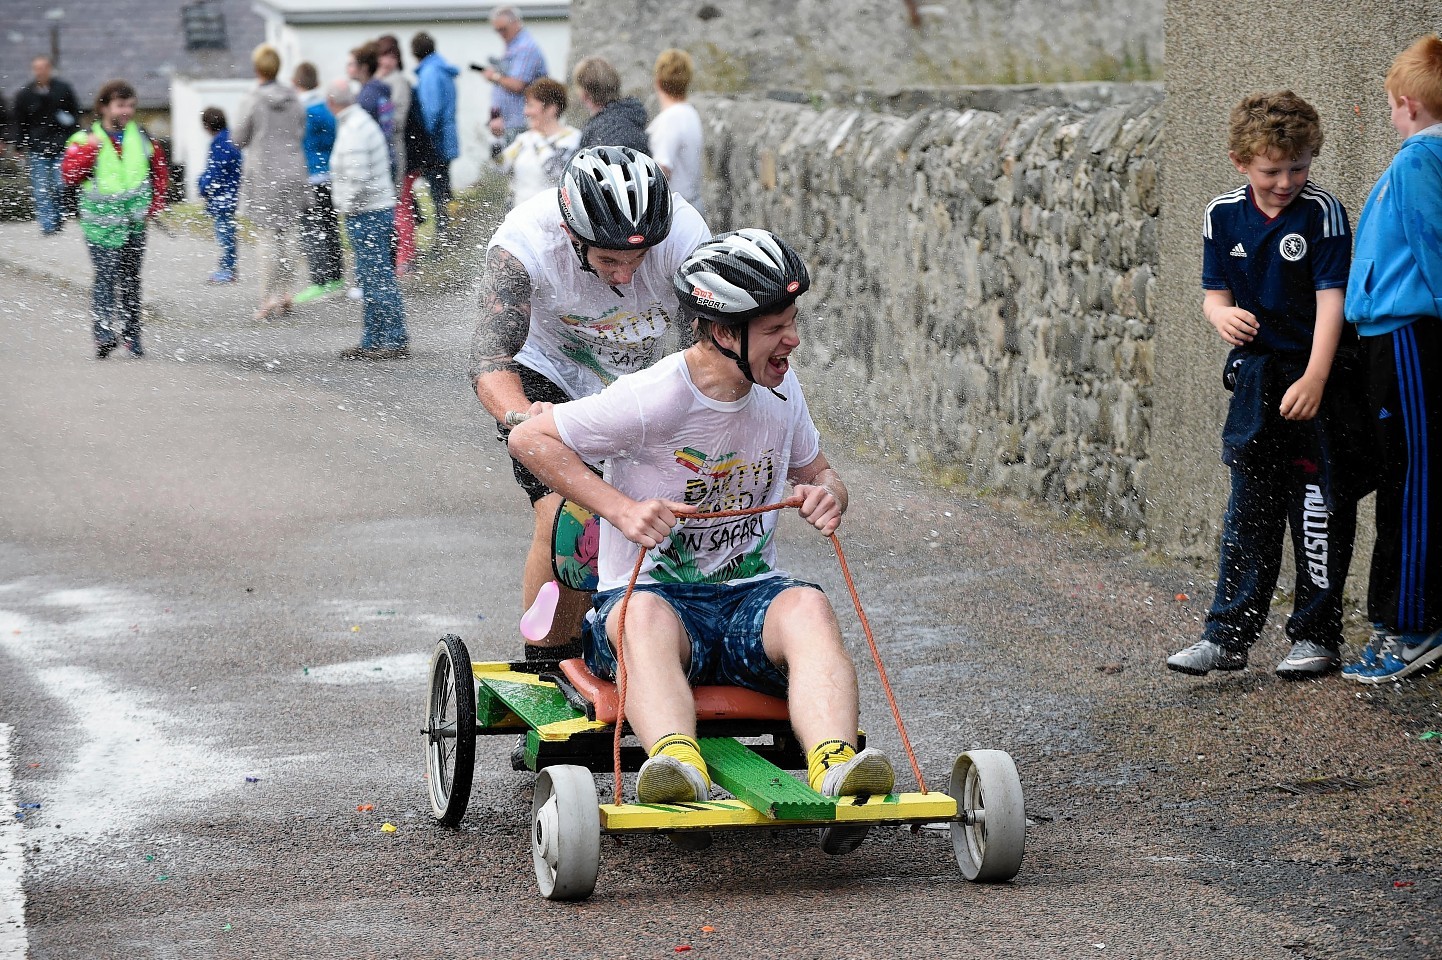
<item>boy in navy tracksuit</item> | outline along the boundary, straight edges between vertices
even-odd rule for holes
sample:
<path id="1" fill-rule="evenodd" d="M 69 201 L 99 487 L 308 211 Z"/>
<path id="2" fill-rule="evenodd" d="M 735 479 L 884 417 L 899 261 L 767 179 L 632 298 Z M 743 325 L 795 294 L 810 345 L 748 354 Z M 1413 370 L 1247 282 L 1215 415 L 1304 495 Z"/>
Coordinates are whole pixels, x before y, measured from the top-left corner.
<path id="1" fill-rule="evenodd" d="M 1356 256 L 1347 288 L 1345 314 L 1362 338 L 1370 379 L 1368 408 L 1382 473 L 1376 500 L 1376 538 L 1370 573 L 1368 612 L 1377 629 L 1359 660 L 1344 669 L 1344 675 L 1364 683 L 1380 683 L 1412 675 L 1442 661 L 1442 388 L 1437 371 L 1442 370 L 1442 40 L 1436 34 L 1421 38 L 1396 58 L 1385 80 L 1393 125 L 1404 139 L 1400 149 L 1369 195 L 1358 223 Z"/>
<path id="2" fill-rule="evenodd" d="M 236 277 L 237 247 L 235 219 L 242 167 L 242 154 L 230 139 L 225 114 L 217 107 L 207 107 L 202 114 L 202 125 L 212 138 L 206 166 L 198 181 L 199 192 L 204 200 L 207 214 L 212 217 L 217 240 L 222 250 L 218 269 L 208 276 L 210 283 L 233 283 Z"/>
<path id="3" fill-rule="evenodd" d="M 1275 669 L 1279 677 L 1300 678 L 1325 674 L 1340 665 L 1342 593 L 1353 547 L 1358 484 L 1343 450 L 1346 403 L 1355 403 L 1355 378 L 1348 373 L 1356 337 L 1343 321 L 1343 302 L 1350 258 L 1350 232 L 1341 202 L 1308 180 L 1309 167 L 1323 140 L 1317 111 L 1290 90 L 1247 97 L 1231 112 L 1229 157 L 1249 183 L 1212 201 L 1204 215 L 1203 314 L 1231 349 L 1223 378 L 1232 395 L 1223 434 L 1223 461 L 1231 467 L 1231 495 L 1223 521 L 1218 584 L 1200 641 L 1167 659 L 1168 668 L 1193 675 L 1243 668 L 1265 623 L 1279 572 L 1284 529 L 1290 525 L 1296 572 L 1294 609 L 1285 626 L 1292 648 Z"/>

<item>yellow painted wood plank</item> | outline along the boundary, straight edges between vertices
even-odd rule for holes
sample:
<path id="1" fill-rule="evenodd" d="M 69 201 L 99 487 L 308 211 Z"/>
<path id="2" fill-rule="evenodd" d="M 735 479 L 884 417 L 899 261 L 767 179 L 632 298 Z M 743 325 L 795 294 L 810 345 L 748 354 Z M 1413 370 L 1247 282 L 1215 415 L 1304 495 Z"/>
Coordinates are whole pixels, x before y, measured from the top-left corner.
<path id="1" fill-rule="evenodd" d="M 538 686 L 555 687 L 555 683 L 536 674 L 513 670 L 508 663 L 485 662 L 472 664 L 473 677 L 483 680 L 493 680 Z"/>
<path id="2" fill-rule="evenodd" d="M 547 741 L 564 741 L 574 734 L 603 729 L 610 729 L 610 725 L 596 721 L 588 720 L 583 716 L 579 716 L 574 719 L 559 721 L 543 725 L 536 729 L 540 739 Z"/>
<path id="3" fill-rule="evenodd" d="M 955 817 L 957 813 L 956 800 L 944 792 L 894 794 L 883 797 L 871 797 L 863 804 L 844 798 L 838 800 L 835 811 L 836 822 L 883 822 L 889 819 L 902 819 L 911 820 L 922 818 L 945 820 Z"/>
<path id="4" fill-rule="evenodd" d="M 774 828 L 785 825 L 738 800 L 721 800 L 695 804 L 601 804 L 600 809 L 602 828 L 613 832 L 679 829 L 766 827 Z M 835 821 L 809 821 L 795 825 L 822 826 L 834 822 L 896 823 L 942 821 L 955 817 L 957 809 L 955 800 L 945 793 L 905 793 L 871 799 L 863 804 L 839 804 Z"/>

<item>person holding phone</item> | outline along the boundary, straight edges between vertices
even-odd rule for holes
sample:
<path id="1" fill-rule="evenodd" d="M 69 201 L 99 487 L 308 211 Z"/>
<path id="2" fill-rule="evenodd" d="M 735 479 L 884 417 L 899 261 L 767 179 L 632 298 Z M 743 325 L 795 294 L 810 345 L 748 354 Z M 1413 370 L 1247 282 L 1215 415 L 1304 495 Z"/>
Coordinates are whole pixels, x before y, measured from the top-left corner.
<path id="1" fill-rule="evenodd" d="M 548 73 L 547 66 L 540 47 L 524 25 L 521 16 L 513 6 L 502 6 L 492 14 L 491 26 L 506 43 L 504 55 L 498 60 L 491 58 L 490 65 L 478 69 L 494 86 L 489 131 L 503 149 L 527 128 L 524 93 L 529 84 Z"/>

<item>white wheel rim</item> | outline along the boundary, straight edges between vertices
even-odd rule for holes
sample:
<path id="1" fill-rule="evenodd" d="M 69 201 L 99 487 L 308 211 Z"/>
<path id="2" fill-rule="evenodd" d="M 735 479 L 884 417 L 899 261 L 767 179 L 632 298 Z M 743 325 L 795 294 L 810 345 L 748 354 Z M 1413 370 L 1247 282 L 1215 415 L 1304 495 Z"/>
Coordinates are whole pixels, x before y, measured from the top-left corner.
<path id="1" fill-rule="evenodd" d="M 559 829 L 556 797 L 551 795 L 536 814 L 534 822 L 533 842 L 536 853 L 549 869 L 553 877 L 557 866 L 559 854 L 558 847 L 558 835 Z"/>

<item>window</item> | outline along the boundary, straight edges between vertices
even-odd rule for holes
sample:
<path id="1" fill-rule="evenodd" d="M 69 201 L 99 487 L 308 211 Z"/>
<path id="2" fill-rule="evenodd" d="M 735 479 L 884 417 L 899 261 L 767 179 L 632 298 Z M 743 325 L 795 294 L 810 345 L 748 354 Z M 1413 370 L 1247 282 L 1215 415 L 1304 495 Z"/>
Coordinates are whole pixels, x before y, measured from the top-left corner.
<path id="1" fill-rule="evenodd" d="M 195 0 L 182 6 L 181 11 L 182 24 L 187 51 L 208 50 L 228 50 L 228 41 L 226 33 L 224 13 L 218 0 Z"/>

